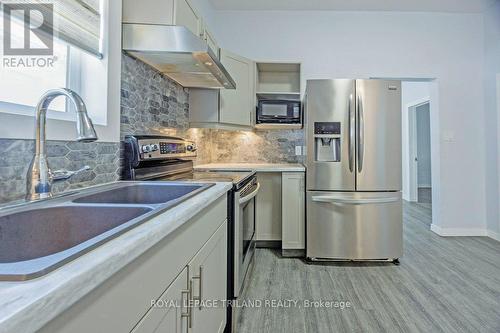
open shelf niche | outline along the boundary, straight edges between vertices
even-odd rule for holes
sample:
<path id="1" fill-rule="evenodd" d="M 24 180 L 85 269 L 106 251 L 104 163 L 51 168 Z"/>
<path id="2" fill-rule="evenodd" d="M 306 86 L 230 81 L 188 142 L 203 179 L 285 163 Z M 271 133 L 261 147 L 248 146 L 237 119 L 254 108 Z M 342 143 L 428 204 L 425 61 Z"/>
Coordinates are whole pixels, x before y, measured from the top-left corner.
<path id="1" fill-rule="evenodd" d="M 300 67 L 301 67 L 300 63 L 256 62 L 256 78 L 256 102 L 262 99 L 273 100 L 271 99 L 301 100 L 300 85 Z M 265 124 L 257 124 L 255 129 L 297 129 L 302 128 L 302 125 Z"/>

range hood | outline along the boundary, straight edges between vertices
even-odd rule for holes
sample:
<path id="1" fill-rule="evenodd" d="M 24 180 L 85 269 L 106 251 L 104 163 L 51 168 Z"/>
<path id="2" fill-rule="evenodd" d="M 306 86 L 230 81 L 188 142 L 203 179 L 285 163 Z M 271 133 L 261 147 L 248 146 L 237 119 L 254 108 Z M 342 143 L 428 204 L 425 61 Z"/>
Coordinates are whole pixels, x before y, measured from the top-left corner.
<path id="1" fill-rule="evenodd" d="M 234 81 L 207 44 L 183 26 L 178 26 L 124 23 L 122 27 L 123 43 L 123 50 L 132 56 L 148 64 L 175 81 L 184 87 L 209 88 L 218 88 L 235 89 L 236 85 Z"/>

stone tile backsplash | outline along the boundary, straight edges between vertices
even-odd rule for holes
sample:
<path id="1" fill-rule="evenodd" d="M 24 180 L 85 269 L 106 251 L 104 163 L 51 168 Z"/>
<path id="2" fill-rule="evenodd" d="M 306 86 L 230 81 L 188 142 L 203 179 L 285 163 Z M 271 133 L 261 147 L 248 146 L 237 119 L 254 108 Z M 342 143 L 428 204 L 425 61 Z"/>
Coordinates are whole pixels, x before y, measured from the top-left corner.
<path id="1" fill-rule="evenodd" d="M 198 148 L 198 156 L 195 163 L 209 163 L 211 159 L 211 129 L 189 129 L 189 118 L 188 89 L 184 88 L 168 78 L 160 74 L 149 66 L 135 59 L 123 54 L 122 59 L 121 92 L 121 132 L 122 138 L 127 135 L 153 134 L 175 136 L 196 141 Z"/>
<path id="2" fill-rule="evenodd" d="M 295 146 L 304 146 L 304 135 L 302 130 L 245 132 L 208 129 L 189 129 L 189 107 L 188 103 L 189 91 L 141 62 L 123 54 L 122 58 L 121 93 L 121 137 L 130 134 L 157 134 L 181 137 L 195 141 L 198 146 L 198 156 L 195 163 L 200 164 L 220 162 L 247 162 L 294 163 L 303 161 L 301 156 L 295 156 Z M 55 183 L 53 189 L 55 193 L 118 180 L 120 173 L 120 143 L 108 143 L 102 142 L 86 143 L 59 141 L 47 141 L 49 164 L 53 170 L 61 169 L 76 170 L 88 164 L 90 169 L 66 181 Z M 0 203 L 24 198 L 26 187 L 26 175 L 34 150 L 34 140 L 0 139 Z"/>
<path id="3" fill-rule="evenodd" d="M 47 141 L 47 151 L 49 163 L 52 170 L 64 169 L 71 170 L 77 170 L 88 164 L 90 169 L 72 177 L 68 180 L 54 183 L 53 188 L 54 193 L 75 189 L 118 180 L 119 170 L 119 143 L 105 143 L 101 142 L 87 143 L 56 141 Z M 0 203 L 22 199 L 26 192 L 26 176 L 34 151 L 34 140 L 0 139 Z"/>
<path id="4" fill-rule="evenodd" d="M 122 137 L 128 134 L 138 134 L 164 133 L 166 129 L 173 129 L 184 131 L 188 129 L 189 125 L 189 119 L 188 90 L 182 87 L 173 81 L 163 76 L 147 65 L 124 54 L 123 53 L 122 58 L 121 89 L 121 133 Z"/>
<path id="5" fill-rule="evenodd" d="M 242 131 L 235 131 L 213 130 L 211 135 L 212 145 L 211 162 L 223 163 L 238 162 L 271 163 L 299 163 L 303 162 L 303 156 L 295 156 L 295 146 L 304 146 L 304 134 L 303 130 L 285 130 L 246 132 Z"/>

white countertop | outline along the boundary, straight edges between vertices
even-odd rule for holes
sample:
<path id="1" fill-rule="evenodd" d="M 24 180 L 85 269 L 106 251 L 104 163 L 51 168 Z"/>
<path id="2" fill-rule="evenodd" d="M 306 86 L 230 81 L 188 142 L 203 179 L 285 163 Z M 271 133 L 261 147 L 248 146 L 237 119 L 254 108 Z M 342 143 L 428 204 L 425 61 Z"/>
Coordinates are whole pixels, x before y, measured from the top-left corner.
<path id="1" fill-rule="evenodd" d="M 155 217 L 132 229 L 44 276 L 31 280 L 19 282 L 10 282 L 0 281 L 0 332 L 34 332 L 67 309 L 126 265 L 131 262 L 168 235 L 177 229 L 232 188 L 232 183 L 221 182 L 196 195 L 159 215 L 160 218 Z"/>
<path id="2" fill-rule="evenodd" d="M 222 170 L 249 171 L 254 170 L 258 172 L 304 172 L 305 168 L 302 164 L 282 163 L 218 163 L 213 163 L 207 164 L 198 165 L 194 167 L 197 170 Z"/>

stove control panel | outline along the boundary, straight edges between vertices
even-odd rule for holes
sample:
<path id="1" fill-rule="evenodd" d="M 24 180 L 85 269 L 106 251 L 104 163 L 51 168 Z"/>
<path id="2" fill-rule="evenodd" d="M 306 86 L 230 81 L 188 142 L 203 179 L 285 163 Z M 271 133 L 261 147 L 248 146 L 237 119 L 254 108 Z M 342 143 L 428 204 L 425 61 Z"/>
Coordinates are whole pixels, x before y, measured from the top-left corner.
<path id="1" fill-rule="evenodd" d="M 197 146 L 194 142 L 178 138 L 168 137 L 137 137 L 135 142 L 140 156 L 140 160 L 161 159 L 168 159 L 192 157 L 196 157 Z"/>

